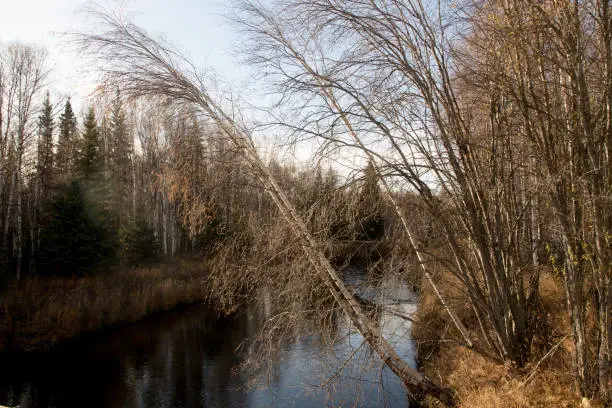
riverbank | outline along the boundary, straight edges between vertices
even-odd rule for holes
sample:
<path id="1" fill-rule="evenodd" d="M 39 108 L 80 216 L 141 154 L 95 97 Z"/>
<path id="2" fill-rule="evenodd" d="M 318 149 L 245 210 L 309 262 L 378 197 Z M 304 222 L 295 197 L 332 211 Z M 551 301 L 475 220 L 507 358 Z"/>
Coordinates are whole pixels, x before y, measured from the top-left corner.
<path id="1" fill-rule="evenodd" d="M 231 252 L 221 253 L 206 259 L 190 258 L 176 259 L 168 263 L 146 267 L 101 271 L 85 277 L 68 277 L 50 276 L 28 277 L 0 292 L 0 351 L 44 351 L 65 340 L 71 339 L 81 334 L 96 332 L 113 325 L 134 322 L 154 313 L 203 301 L 212 301 L 222 312 L 232 313 L 237 309 L 236 299 L 254 283 L 247 277 L 256 274 L 243 268 L 240 275 L 244 277 L 227 286 L 231 275 L 244 264 Z M 334 259 L 369 259 L 381 255 L 386 247 L 370 242 L 354 242 L 350 244 L 343 243 L 328 248 L 329 256 Z M 212 271 L 223 271 L 210 280 Z M 296 265 L 294 258 L 283 261 Z"/>
<path id="2" fill-rule="evenodd" d="M 113 325 L 134 322 L 154 313 L 206 300 L 210 297 L 209 266 L 203 262 L 180 260 L 172 264 L 143 268 L 124 270 L 82 278 L 43 277 L 26 279 L 6 292 L 0 303 L 0 351 L 23 351 L 46 350 L 61 342 L 85 333 L 96 332 Z M 551 337 L 544 340 L 536 335 L 533 360 L 522 369 L 502 364 L 460 345 L 459 336 L 429 285 L 424 283 L 420 293 L 417 317 L 412 330 L 412 335 L 417 346 L 418 365 L 429 377 L 443 386 L 456 390 L 461 407 L 523 408 L 530 407 L 580 407 L 581 399 L 573 380 L 571 365 L 571 342 L 569 324 L 564 319 L 565 302 L 561 284 L 548 275 L 543 275 L 540 284 L 543 314 Z M 481 340 L 479 325 L 469 307 L 469 303 L 452 282 L 443 280 L 440 285 L 447 299 L 469 330 L 471 338 L 478 344 Z M 591 401 L 592 408 L 603 407 Z"/>
<path id="3" fill-rule="evenodd" d="M 58 343 L 84 333 L 98 331 L 108 326 L 136 321 L 153 313 L 171 309 L 181 305 L 199 302 L 207 299 L 206 280 L 209 271 L 205 264 L 181 259 L 171 265 L 164 264 L 151 267 L 121 270 L 81 278 L 37 277 L 28 278 L 8 289 L 0 301 L 0 351 L 23 351 L 46 350 Z"/>
<path id="4" fill-rule="evenodd" d="M 517 408 L 538 407 L 604 407 L 596 402 L 582 401 L 573 379 L 570 328 L 568 322 L 563 319 L 566 315 L 563 291 L 561 284 L 548 275 L 542 275 L 540 285 L 542 306 L 546 324 L 550 326 L 551 339 L 543 339 L 537 336 L 534 342 L 535 357 L 521 370 L 508 364 L 502 364 L 458 344 L 460 338 L 430 286 L 424 282 L 418 306 L 418 318 L 413 327 L 412 334 L 418 349 L 419 366 L 428 376 L 442 385 L 456 390 L 461 407 Z M 481 339 L 479 325 L 466 299 L 449 281 L 440 283 L 448 299 L 470 332 L 470 337 L 478 343 Z"/>

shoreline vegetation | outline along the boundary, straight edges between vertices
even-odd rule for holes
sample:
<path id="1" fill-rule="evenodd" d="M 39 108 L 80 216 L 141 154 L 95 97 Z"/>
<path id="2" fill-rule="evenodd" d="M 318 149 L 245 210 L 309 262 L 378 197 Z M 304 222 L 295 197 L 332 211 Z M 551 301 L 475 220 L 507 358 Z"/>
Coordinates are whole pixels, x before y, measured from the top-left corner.
<path id="1" fill-rule="evenodd" d="M 62 343 L 86 334 L 92 334 L 123 324 L 133 323 L 159 312 L 168 311 L 185 305 L 208 301 L 215 302 L 210 278 L 214 260 L 181 259 L 172 263 L 164 263 L 147 267 L 118 269 L 112 272 L 82 277 L 32 277 L 23 280 L 8 290 L 0 300 L 0 353 L 45 352 Z M 416 344 L 418 366 L 423 373 L 441 384 L 456 391 L 459 407 L 524 408 L 538 406 L 573 407 L 581 402 L 571 371 L 571 338 L 565 334 L 571 329 L 561 313 L 564 307 L 562 286 L 550 273 L 543 273 L 540 280 L 542 295 L 542 311 L 546 316 L 546 332 L 552 335 L 546 342 L 557 344 L 554 349 L 547 348 L 545 344 L 535 344 L 534 359 L 521 368 L 492 359 L 462 345 L 461 335 L 449 320 L 448 315 L 428 283 L 424 281 L 418 290 L 418 307 L 411 334 Z M 466 325 L 472 339 L 480 339 L 479 323 L 472 317 L 469 304 L 448 276 L 438 278 L 437 286 L 448 294 L 448 301 Z M 234 313 L 238 306 L 230 308 L 220 302 L 219 313 Z M 583 401 L 581 407 L 605 407 L 597 402 Z M 424 401 L 424 406 L 437 406 L 434 399 Z"/>
<path id="2" fill-rule="evenodd" d="M 110 327 L 138 321 L 158 312 L 168 311 L 182 306 L 204 302 L 212 303 L 219 313 L 228 315 L 236 312 L 242 299 L 249 298 L 244 289 L 226 290 L 227 277 L 233 273 L 248 274 L 245 264 L 250 263 L 247 258 L 242 259 L 230 250 L 229 255 L 222 250 L 207 257 L 186 256 L 146 266 L 132 267 L 113 266 L 108 272 L 100 271 L 82 276 L 30 276 L 10 284 L 0 292 L 0 353 L 13 352 L 47 351 L 60 343 L 88 333 L 95 333 Z M 357 241 L 352 244 L 339 242 L 329 246 L 326 251 L 330 258 L 338 261 L 344 259 L 365 263 L 388 255 L 389 249 L 385 241 Z M 251 258 L 250 262 L 259 263 L 261 259 Z"/>
<path id="3" fill-rule="evenodd" d="M 179 260 L 172 265 L 168 264 L 117 270 L 108 273 L 82 277 L 32 277 L 23 280 L 5 292 L 4 297 L 0 297 L 0 353 L 11 352 L 45 351 L 62 342 L 87 333 L 97 332 L 116 325 L 135 322 L 155 313 L 170 310 L 182 305 L 198 303 L 207 300 L 209 293 L 206 288 L 209 269 L 205 261 Z"/>
<path id="4" fill-rule="evenodd" d="M 418 367 L 424 374 L 456 392 L 460 407 L 517 408 L 540 407 L 560 407 L 603 408 L 603 403 L 581 398 L 572 373 L 572 349 L 571 328 L 564 314 L 565 305 L 562 284 L 549 272 L 541 274 L 540 281 L 543 320 L 547 327 L 542 327 L 542 333 L 550 333 L 550 338 L 539 338 L 534 344 L 533 357 L 522 369 L 508 362 L 498 361 L 463 345 L 460 334 L 450 321 L 447 313 L 428 284 L 424 282 L 420 290 L 416 318 L 412 330 L 412 336 L 416 346 Z M 472 339 L 482 340 L 479 322 L 475 318 L 465 295 L 458 290 L 456 285 L 448 276 L 440 279 L 439 286 L 448 296 L 447 300 L 465 324 Z M 426 400 L 424 406 L 438 406 L 434 400 Z"/>

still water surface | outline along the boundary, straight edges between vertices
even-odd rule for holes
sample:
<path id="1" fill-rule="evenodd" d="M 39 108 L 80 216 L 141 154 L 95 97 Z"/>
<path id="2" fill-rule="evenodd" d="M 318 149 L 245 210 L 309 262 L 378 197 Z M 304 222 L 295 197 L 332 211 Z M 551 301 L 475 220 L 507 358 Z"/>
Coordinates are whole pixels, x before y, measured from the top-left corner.
<path id="1" fill-rule="evenodd" d="M 316 407 L 320 406 L 407 407 L 408 403 L 401 382 L 373 356 L 367 346 L 359 347 L 363 338 L 351 331 L 348 322 L 340 322 L 341 339 L 332 346 L 323 347 L 316 340 L 316 336 L 308 336 L 284 345 L 267 371 L 245 373 L 241 368 L 249 340 L 254 338 L 270 314 L 263 300 L 230 317 L 220 317 L 207 305 L 197 305 L 174 311 L 157 314 L 137 323 L 118 327 L 105 332 L 87 336 L 66 344 L 50 352 L 10 358 L 0 358 L 0 404 L 22 408 L 55 407 L 158 407 L 162 408 L 221 407 Z M 402 286 L 394 282 L 388 283 L 382 299 L 380 287 L 360 284 L 360 277 L 353 274 L 345 278 L 364 298 L 376 299 L 387 304 L 392 312 L 384 312 L 378 317 L 385 336 L 414 367 L 414 348 L 409 336 L 410 322 L 397 315 L 414 312 L 414 296 Z M 347 357 L 353 356 L 340 373 L 334 376 Z M 333 376 L 326 388 L 319 386 Z"/>

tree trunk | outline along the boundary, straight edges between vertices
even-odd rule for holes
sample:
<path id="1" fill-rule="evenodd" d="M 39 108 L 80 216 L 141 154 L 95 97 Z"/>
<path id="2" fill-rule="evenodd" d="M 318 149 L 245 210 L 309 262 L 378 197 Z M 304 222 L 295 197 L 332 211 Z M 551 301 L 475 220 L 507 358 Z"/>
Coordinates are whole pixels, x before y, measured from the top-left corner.
<path id="1" fill-rule="evenodd" d="M 9 234 L 12 222 L 13 211 L 14 203 L 14 194 L 16 183 L 17 174 L 18 173 L 14 172 L 11 178 L 11 183 L 9 187 L 9 191 L 7 203 L 7 207 L 4 226 L 3 237 L 2 236 L 3 256 L 7 256 L 7 260 L 10 260 L 11 256 L 8 249 L 9 238 Z"/>
<path id="2" fill-rule="evenodd" d="M 17 214 L 16 236 L 15 245 L 17 253 L 16 272 L 16 280 L 19 281 L 21 277 L 23 256 L 23 213 L 22 209 L 23 205 L 23 189 L 21 185 L 20 169 L 18 169 L 18 176 L 17 187 L 18 191 L 17 198 Z"/>

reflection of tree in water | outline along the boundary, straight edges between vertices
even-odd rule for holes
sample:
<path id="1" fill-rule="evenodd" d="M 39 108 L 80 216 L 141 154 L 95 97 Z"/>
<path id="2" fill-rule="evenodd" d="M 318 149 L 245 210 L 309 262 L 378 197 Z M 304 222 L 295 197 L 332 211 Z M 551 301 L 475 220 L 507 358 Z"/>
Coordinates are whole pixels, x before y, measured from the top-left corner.
<path id="1" fill-rule="evenodd" d="M 327 309 L 321 305 L 315 310 L 300 310 L 301 303 L 290 305 L 286 302 L 270 305 L 271 299 L 279 299 L 264 291 L 259 297 L 266 306 L 254 308 L 262 327 L 256 341 L 250 347 L 248 357 L 242 367 L 252 378 L 251 386 L 261 392 L 266 390 L 280 403 L 295 406 L 308 406 L 307 402 L 335 406 L 407 406 L 406 396 L 401 384 L 364 342 L 345 315 L 330 302 Z M 352 274 L 344 279 L 369 303 L 372 318 L 381 326 L 384 337 L 414 366 L 414 348 L 410 335 L 410 321 L 405 318 L 415 311 L 413 294 L 403 282 L 391 279 L 368 281 L 362 272 Z"/>
<path id="2" fill-rule="evenodd" d="M 261 291 L 254 302 L 240 309 L 238 313 L 229 317 L 220 316 L 207 306 L 193 306 L 178 311 L 168 312 L 67 345 L 64 349 L 27 362 L 18 362 L 0 374 L 0 402 L 23 407 L 182 407 L 341 406 L 406 406 L 406 398 L 402 385 L 371 351 L 329 299 L 309 308 L 300 297 L 291 305 L 287 297 L 277 296 L 272 292 Z M 400 351 L 413 358 L 408 322 L 377 306 L 371 312 L 374 320 L 382 325 L 385 336 Z M 398 299 L 405 303 L 406 299 L 391 293 L 404 286 L 398 283 L 364 283 L 363 276 L 346 277 L 349 285 L 359 292 L 361 298 L 378 301 L 382 299 L 395 308 L 403 306 L 393 304 Z M 279 304 L 277 298 L 286 300 Z"/>
<path id="3" fill-rule="evenodd" d="M 139 359 L 137 354 L 130 352 L 124 360 L 124 382 L 130 395 L 129 400 L 140 402 L 135 406 L 154 407 L 244 406 L 243 393 L 236 391 L 237 386 L 233 368 L 240 363 L 240 356 L 233 351 L 247 333 L 242 333 L 247 326 L 240 321 L 245 317 L 231 318 L 220 318 L 200 307 L 189 311 L 189 315 L 180 319 L 163 330 L 144 335 L 149 341 L 130 345 L 141 349 L 144 359 Z M 207 314 L 204 319 L 202 313 Z"/>
<path id="4" fill-rule="evenodd" d="M 206 306 L 194 306 L 181 311 L 169 312 L 149 318 L 144 321 L 66 345 L 64 349 L 4 364 L 0 379 L 0 403 L 23 408 L 70 407 L 197 407 L 216 406 L 241 407 L 246 405 L 244 393 L 238 391 L 240 378 L 233 375 L 235 366 L 241 364 L 240 356 L 233 350 L 247 334 L 246 316 L 231 318 L 220 318 Z"/>

